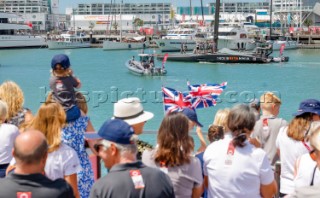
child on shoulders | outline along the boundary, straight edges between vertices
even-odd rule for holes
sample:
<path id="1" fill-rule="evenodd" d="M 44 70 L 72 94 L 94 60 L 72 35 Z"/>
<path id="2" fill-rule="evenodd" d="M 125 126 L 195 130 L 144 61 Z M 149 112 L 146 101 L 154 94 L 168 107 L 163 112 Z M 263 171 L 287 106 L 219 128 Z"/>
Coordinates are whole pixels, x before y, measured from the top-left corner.
<path id="1" fill-rule="evenodd" d="M 76 102 L 75 88 L 79 89 L 81 87 L 81 83 L 79 79 L 73 76 L 73 72 L 70 66 L 70 61 L 68 56 L 64 54 L 58 54 L 53 57 L 51 62 L 51 66 L 52 70 L 50 80 L 50 88 L 52 92 L 52 99 L 57 102 L 61 104 L 66 112 L 67 117 L 66 121 L 69 122 L 73 121 L 79 118 L 81 115 L 80 109 L 77 107 Z"/>

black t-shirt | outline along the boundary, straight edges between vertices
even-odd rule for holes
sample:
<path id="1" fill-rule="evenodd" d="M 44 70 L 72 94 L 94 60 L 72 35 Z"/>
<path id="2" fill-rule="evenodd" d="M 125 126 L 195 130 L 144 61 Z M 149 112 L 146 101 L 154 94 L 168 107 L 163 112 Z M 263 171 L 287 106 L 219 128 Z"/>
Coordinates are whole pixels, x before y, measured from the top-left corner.
<path id="1" fill-rule="evenodd" d="M 158 169 L 145 166 L 142 162 L 138 161 L 133 163 L 119 164 L 113 166 L 108 174 L 97 181 L 91 189 L 90 198 L 111 198 L 115 197 L 124 198 L 175 198 L 173 186 L 169 177 L 164 173 Z M 139 170 L 143 179 L 144 188 L 136 189 L 132 177 L 130 176 L 131 172 L 129 171 L 135 171 Z"/>
<path id="2" fill-rule="evenodd" d="M 53 94 L 52 96 L 54 100 L 59 102 L 64 108 L 66 110 L 68 110 L 75 105 L 76 105 L 76 99 L 74 87 L 75 89 L 79 84 L 76 79 L 72 76 L 68 76 L 62 77 L 51 76 L 50 81 L 50 90 L 51 88 Z"/>
<path id="3" fill-rule="evenodd" d="M 5 178 L 0 179 L 0 197 L 3 198 L 74 198 L 72 187 L 63 179 L 58 179 L 53 181 L 41 174 L 20 175 L 12 173 Z"/>

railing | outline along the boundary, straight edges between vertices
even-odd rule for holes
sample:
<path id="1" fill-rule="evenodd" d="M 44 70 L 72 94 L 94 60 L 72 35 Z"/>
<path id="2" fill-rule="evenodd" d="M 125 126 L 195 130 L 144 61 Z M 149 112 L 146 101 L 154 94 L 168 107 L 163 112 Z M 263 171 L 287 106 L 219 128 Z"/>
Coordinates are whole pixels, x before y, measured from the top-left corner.
<path id="1" fill-rule="evenodd" d="M 284 7 L 280 8 L 282 7 L 278 8 L 279 7 L 274 8 L 274 11 L 272 12 L 288 12 L 295 11 L 293 12 L 304 11 L 309 11 L 309 12 L 313 11 L 313 8 L 315 7 L 311 6 L 303 6 L 301 7 Z"/>

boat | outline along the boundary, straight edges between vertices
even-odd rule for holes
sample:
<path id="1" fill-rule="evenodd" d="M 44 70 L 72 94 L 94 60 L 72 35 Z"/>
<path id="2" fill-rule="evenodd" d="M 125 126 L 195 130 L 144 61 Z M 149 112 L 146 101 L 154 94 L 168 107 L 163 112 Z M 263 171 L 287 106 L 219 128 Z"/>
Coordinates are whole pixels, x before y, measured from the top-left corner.
<path id="1" fill-rule="evenodd" d="M 284 43 L 286 50 L 291 49 L 298 49 L 299 47 L 299 46 L 298 42 L 291 39 L 291 37 L 287 36 L 276 36 L 278 37 L 273 36 L 270 41 L 269 39 L 267 42 L 268 43 L 272 43 L 273 47 L 273 50 L 277 51 L 280 50 L 281 47 Z"/>
<path id="2" fill-rule="evenodd" d="M 125 50 L 140 49 L 144 49 L 149 47 L 149 42 L 147 41 L 145 36 L 139 36 L 141 35 L 123 37 L 122 32 L 122 1 L 120 4 L 120 35 L 118 39 L 114 40 L 104 40 L 103 43 L 103 50 Z"/>
<path id="3" fill-rule="evenodd" d="M 49 50 L 50 49 L 68 49 L 83 48 L 87 48 L 91 47 L 90 42 L 84 41 L 83 34 L 78 35 L 68 32 L 64 34 L 59 35 L 61 36 L 55 40 L 48 40 L 47 42 Z"/>
<path id="4" fill-rule="evenodd" d="M 254 51 L 250 52 L 245 51 L 229 50 L 231 49 L 224 48 L 215 53 L 197 53 L 175 54 L 170 54 L 170 56 L 166 58 L 169 61 L 192 62 L 198 62 L 221 63 L 265 63 L 276 62 L 277 59 L 273 60 L 273 59 L 274 58 L 269 55 L 273 52 L 271 48 L 267 48 L 257 47 Z M 283 63 L 289 61 L 289 57 L 285 57 L 281 59 Z M 164 55 L 160 54 L 156 57 L 161 60 L 164 58 Z"/>
<path id="5" fill-rule="evenodd" d="M 0 13 L 0 49 L 3 48 L 17 48 L 46 47 L 47 43 L 45 38 L 41 36 L 31 34 L 32 30 L 32 24 L 27 25 L 23 24 L 9 22 L 10 20 L 15 18 L 19 18 L 17 15 L 13 14 L 4 13 Z"/>
<path id="6" fill-rule="evenodd" d="M 154 65 L 154 55 L 152 54 L 138 54 L 139 60 L 135 60 L 134 57 L 130 60 L 126 61 L 125 65 L 129 70 L 131 72 L 138 75 L 157 76 L 162 76 L 167 74 L 167 72 L 165 68 L 164 67 L 164 62 L 163 65 L 161 68 Z"/>
<path id="7" fill-rule="evenodd" d="M 149 42 L 145 41 L 145 36 L 131 37 L 122 38 L 122 35 L 121 38 L 118 40 L 104 40 L 103 43 L 103 50 L 127 50 L 140 49 L 144 49 L 149 47 Z"/>
<path id="8" fill-rule="evenodd" d="M 187 51 L 193 50 L 196 46 L 197 42 L 202 41 L 208 41 L 213 40 L 212 30 L 207 28 L 200 27 L 194 23 L 188 22 L 194 25 L 192 26 L 187 26 L 189 23 L 181 23 L 177 29 L 171 30 L 168 31 L 168 34 L 160 39 L 155 40 L 162 52 L 173 52 L 180 51 L 182 45 L 186 47 Z M 246 32 L 244 28 L 241 27 L 239 23 L 219 23 L 219 34 L 218 36 L 219 40 L 217 48 L 220 49 L 227 48 L 235 50 L 253 50 L 256 46 L 254 39 L 248 37 L 248 32 Z M 184 27 L 186 26 L 189 28 Z"/>

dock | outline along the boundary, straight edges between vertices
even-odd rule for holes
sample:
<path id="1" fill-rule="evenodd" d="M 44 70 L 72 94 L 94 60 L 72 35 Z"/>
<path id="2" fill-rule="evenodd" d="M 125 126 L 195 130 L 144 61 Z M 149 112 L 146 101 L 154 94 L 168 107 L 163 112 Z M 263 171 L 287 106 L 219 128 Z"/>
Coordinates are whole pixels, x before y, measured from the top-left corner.
<path id="1" fill-rule="evenodd" d="M 301 49 L 320 49 L 320 44 L 303 44 L 298 47 Z"/>

